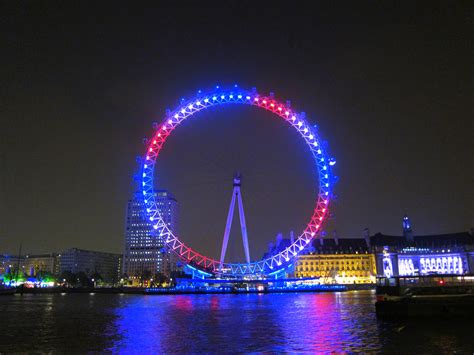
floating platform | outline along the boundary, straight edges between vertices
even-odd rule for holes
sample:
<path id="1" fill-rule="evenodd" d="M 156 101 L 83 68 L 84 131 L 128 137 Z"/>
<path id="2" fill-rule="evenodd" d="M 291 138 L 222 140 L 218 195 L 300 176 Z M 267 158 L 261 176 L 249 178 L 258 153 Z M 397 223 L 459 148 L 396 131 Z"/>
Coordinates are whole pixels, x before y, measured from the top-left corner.
<path id="1" fill-rule="evenodd" d="M 161 288 L 149 288 L 145 290 L 145 294 L 152 295 L 167 295 L 190 294 L 252 294 L 256 293 L 260 294 L 275 293 L 284 293 L 307 292 L 343 292 L 348 290 L 344 285 L 313 285 L 315 286 L 297 287 L 287 287 L 257 288 L 221 287 L 222 288 L 212 287 L 205 287 Z"/>
<path id="2" fill-rule="evenodd" d="M 375 307 L 377 316 L 381 318 L 391 318 L 393 319 L 414 317 L 419 318 L 431 317 L 454 318 L 474 318 L 474 275 L 428 275 L 426 276 L 418 276 L 383 278 L 378 279 L 376 288 L 377 300 Z"/>

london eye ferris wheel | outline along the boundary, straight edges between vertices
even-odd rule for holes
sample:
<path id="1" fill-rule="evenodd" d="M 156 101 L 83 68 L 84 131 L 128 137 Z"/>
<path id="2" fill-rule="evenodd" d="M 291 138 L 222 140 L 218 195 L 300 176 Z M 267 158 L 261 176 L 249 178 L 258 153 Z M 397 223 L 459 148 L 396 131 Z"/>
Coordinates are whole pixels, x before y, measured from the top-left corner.
<path id="1" fill-rule="evenodd" d="M 321 231 L 324 224 L 328 217 L 334 179 L 331 173 L 332 167 L 336 162 L 334 158 L 328 156 L 324 146 L 317 131 L 307 120 L 304 113 L 298 112 L 290 106 L 289 102 L 283 103 L 274 98 L 273 94 L 265 95 L 259 94 L 256 89 L 244 90 L 235 85 L 232 89 L 222 89 L 218 87 L 210 93 L 198 93 L 195 97 L 182 103 L 172 111 L 169 111 L 161 123 L 154 125 L 155 131 L 147 144 L 147 149 L 141 164 L 141 187 L 144 203 L 146 209 L 145 214 L 152 226 L 153 234 L 162 238 L 170 250 L 177 254 L 182 261 L 204 271 L 210 275 L 214 274 L 234 276 L 255 275 L 271 275 L 288 266 L 293 258 L 303 251 Z M 248 105 L 269 111 L 287 122 L 289 127 L 296 130 L 312 155 L 314 163 L 318 172 L 318 190 L 312 214 L 305 228 L 291 244 L 283 250 L 265 259 L 240 263 L 226 263 L 201 254 L 183 243 L 164 221 L 157 204 L 154 193 L 155 175 L 155 166 L 161 150 L 169 137 L 178 127 L 182 122 L 209 108 L 230 104 Z"/>

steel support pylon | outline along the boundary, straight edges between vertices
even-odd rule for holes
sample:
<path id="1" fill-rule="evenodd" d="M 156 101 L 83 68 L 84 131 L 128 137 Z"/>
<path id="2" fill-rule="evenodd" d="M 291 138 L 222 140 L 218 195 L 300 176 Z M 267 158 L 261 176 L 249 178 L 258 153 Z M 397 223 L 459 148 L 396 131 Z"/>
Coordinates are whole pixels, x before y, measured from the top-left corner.
<path id="1" fill-rule="evenodd" d="M 237 173 L 234 177 L 233 182 L 233 192 L 226 224 L 221 251 L 220 264 L 221 271 L 223 266 L 232 224 L 236 199 L 238 204 L 242 238 L 246 260 L 249 265 L 250 261 L 250 258 L 248 240 L 246 224 L 243 205 L 240 188 L 241 186 L 241 175 Z"/>

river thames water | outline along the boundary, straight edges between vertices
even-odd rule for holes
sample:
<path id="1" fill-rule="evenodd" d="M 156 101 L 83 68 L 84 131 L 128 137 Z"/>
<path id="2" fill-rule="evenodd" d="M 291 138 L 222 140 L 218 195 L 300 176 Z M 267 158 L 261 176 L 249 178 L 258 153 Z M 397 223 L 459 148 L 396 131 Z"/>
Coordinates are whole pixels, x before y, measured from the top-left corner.
<path id="1" fill-rule="evenodd" d="M 358 352 L 379 352 L 432 354 L 437 353 L 474 353 L 474 323 L 470 322 L 434 320 L 428 321 L 406 321 L 390 322 L 377 320 L 374 311 L 375 294 L 370 291 L 353 291 L 342 293 L 304 293 L 282 294 L 145 296 L 139 295 L 68 294 L 17 295 L 0 297 L 0 353 L 11 352 L 55 352 L 59 353 L 104 351 L 130 353 L 188 353 L 217 352 L 221 353 L 244 352 Z"/>

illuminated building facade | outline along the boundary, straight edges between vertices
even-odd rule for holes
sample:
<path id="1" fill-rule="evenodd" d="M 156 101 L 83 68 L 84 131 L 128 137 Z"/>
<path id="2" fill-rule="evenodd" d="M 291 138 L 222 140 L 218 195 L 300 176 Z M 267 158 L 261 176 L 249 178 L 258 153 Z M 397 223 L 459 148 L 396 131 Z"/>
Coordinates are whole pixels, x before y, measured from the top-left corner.
<path id="1" fill-rule="evenodd" d="M 377 256 L 377 268 L 379 276 L 407 276 L 437 274 L 456 274 L 460 275 L 472 272 L 474 269 L 474 238 L 469 232 L 442 235 L 420 236 L 414 236 L 414 241 L 410 243 L 405 242 L 404 237 L 391 236 L 383 235 L 379 233 L 372 237 Z"/>
<path id="2" fill-rule="evenodd" d="M 366 239 L 360 238 L 350 238 L 340 239 L 336 237 L 332 239 L 322 238 L 314 242 L 309 254 L 299 256 L 295 264 L 294 271 L 294 277 L 305 278 L 310 277 L 319 278 L 320 282 L 326 284 L 371 284 L 375 283 L 376 269 L 375 255 L 370 251 L 370 247 Z"/>
<path id="3" fill-rule="evenodd" d="M 398 255 L 398 265 L 399 275 L 406 276 L 436 274 L 464 274 L 468 269 L 468 253 L 456 252 L 449 249 L 440 252 L 434 253 L 428 248 L 405 248 Z"/>
<path id="4" fill-rule="evenodd" d="M 35 276 L 41 273 L 47 273 L 51 275 L 59 275 L 60 271 L 60 254 L 52 253 L 50 254 L 41 254 L 39 255 L 29 254 L 19 257 L 18 256 L 4 255 L 0 256 L 0 274 L 16 273 L 16 270 L 19 265 L 20 272 L 26 276 Z"/>
<path id="5" fill-rule="evenodd" d="M 324 283 L 373 283 L 376 276 L 409 276 L 439 274 L 463 275 L 474 272 L 474 232 L 468 232 L 420 236 L 413 235 L 411 222 L 406 214 L 402 219 L 403 236 L 391 236 L 378 233 L 370 237 L 367 228 L 364 232 L 364 238 L 352 239 L 340 239 L 336 236 L 332 239 L 321 237 L 313 243 L 307 255 L 300 256 L 295 263 L 294 277 L 310 277 L 319 278 Z"/>
<path id="6" fill-rule="evenodd" d="M 409 218 L 405 215 L 403 218 L 403 236 L 391 236 L 378 233 L 371 237 L 371 244 L 377 256 L 377 271 L 378 276 L 408 276 L 438 274 L 455 274 L 460 275 L 474 272 L 474 239 L 472 231 L 439 235 L 413 236 L 411 225 Z"/>
<path id="7" fill-rule="evenodd" d="M 52 254 L 32 255 L 26 255 L 23 259 L 22 267 L 23 267 L 28 276 L 35 276 L 40 272 L 44 272 L 48 273 L 52 275 L 59 275 L 60 271 L 60 254 Z"/>
<path id="8" fill-rule="evenodd" d="M 145 205 L 141 193 L 136 192 L 133 196 L 133 198 L 129 200 L 127 205 L 126 220 L 123 273 L 129 278 L 133 280 L 139 280 L 145 278 L 151 278 L 155 275 L 160 274 L 170 275 L 172 271 L 176 270 L 176 256 L 167 249 L 162 237 L 153 235 L 151 222 L 146 218 Z M 172 194 L 164 190 L 157 190 L 154 192 L 156 201 L 165 222 L 175 233 L 178 233 L 178 219 L 179 209 L 177 201 Z"/>

